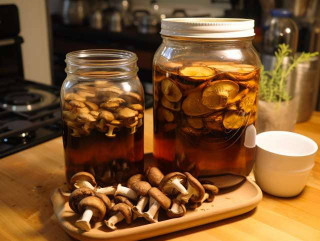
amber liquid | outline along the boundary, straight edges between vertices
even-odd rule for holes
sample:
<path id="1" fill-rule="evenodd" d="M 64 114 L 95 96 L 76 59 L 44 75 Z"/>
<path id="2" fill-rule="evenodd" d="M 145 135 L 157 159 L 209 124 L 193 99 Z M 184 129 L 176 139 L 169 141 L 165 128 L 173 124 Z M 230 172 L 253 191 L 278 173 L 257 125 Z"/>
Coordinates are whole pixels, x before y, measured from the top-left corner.
<path id="1" fill-rule="evenodd" d="M 143 171 L 143 145 L 144 147 L 143 139 L 144 130 L 143 125 L 139 127 L 134 134 L 130 134 L 130 129 L 124 128 L 117 132 L 115 138 L 106 137 L 104 133 L 94 130 L 87 136 L 75 137 L 71 135 L 72 131 L 65 123 L 64 128 L 63 136 L 65 155 L 66 176 L 68 181 L 76 173 L 80 171 L 86 171 L 94 174 L 97 181 L 100 185 L 108 185 L 116 183 L 123 183 L 132 175 Z"/>
<path id="2" fill-rule="evenodd" d="M 228 129 L 224 128 L 218 131 L 206 128 L 205 124 L 200 130 L 195 130 L 195 133 L 186 133 L 182 128 L 188 126 L 187 121 L 188 116 L 184 113 L 182 109 L 178 111 L 172 111 L 175 120 L 169 123 L 160 119 L 158 115 L 158 109 L 163 107 L 161 103 L 163 96 L 161 89 L 161 82 L 165 79 L 170 79 L 179 87 L 182 93 L 182 99 L 179 101 L 183 102 L 187 95 L 195 88 L 199 88 L 201 83 L 185 85 L 181 80 L 176 71 L 162 69 L 158 66 L 154 66 L 154 93 L 155 97 L 154 110 L 154 157 L 160 169 L 165 173 L 176 171 L 187 171 L 196 176 L 211 176 L 227 174 L 232 174 L 245 176 L 249 174 L 254 164 L 255 148 L 246 148 L 244 145 L 245 133 L 246 129 L 249 124 L 255 124 L 257 100 L 253 103 L 255 110 L 245 114 L 245 124 L 237 129 Z M 229 110 L 228 109 L 219 110 L 222 119 Z M 254 80 L 258 83 L 258 70 Z M 241 86 L 239 92 L 245 88 Z M 227 78 L 221 75 L 221 79 Z M 205 115 L 199 118 L 205 118 Z M 254 93 L 257 93 L 257 88 Z"/>

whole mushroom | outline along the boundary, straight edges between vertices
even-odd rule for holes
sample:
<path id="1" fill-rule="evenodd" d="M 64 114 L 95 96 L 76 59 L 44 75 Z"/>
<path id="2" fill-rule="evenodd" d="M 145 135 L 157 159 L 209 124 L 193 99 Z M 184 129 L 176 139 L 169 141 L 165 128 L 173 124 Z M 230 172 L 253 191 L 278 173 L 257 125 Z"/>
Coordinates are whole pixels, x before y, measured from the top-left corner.
<path id="1" fill-rule="evenodd" d="M 172 205 L 171 208 L 167 210 L 167 213 L 166 211 L 168 217 L 171 218 L 175 218 L 184 216 L 186 212 L 186 208 L 184 204 L 179 202 L 179 201 L 175 199 L 172 201 Z"/>
<path id="2" fill-rule="evenodd" d="M 76 213 L 79 213 L 78 206 L 78 205 L 82 199 L 83 199 L 90 196 L 94 196 L 95 194 L 93 190 L 88 188 L 82 187 L 84 188 L 79 188 L 74 190 L 71 194 L 69 198 L 69 205 L 72 210 Z"/>
<path id="3" fill-rule="evenodd" d="M 125 219 L 128 224 L 130 224 L 132 221 L 132 213 L 131 209 L 127 204 L 123 203 L 118 203 L 112 207 L 111 211 L 113 215 L 107 220 L 104 221 L 105 225 L 111 229 L 114 230 L 118 229 L 117 228 L 115 225 Z"/>
<path id="4" fill-rule="evenodd" d="M 135 200 L 137 200 L 138 196 L 136 192 L 130 188 L 123 186 L 120 184 L 119 185 L 118 183 L 117 188 L 114 194 L 115 196 L 119 195 L 127 197 L 130 199 Z"/>
<path id="5" fill-rule="evenodd" d="M 70 184 L 72 187 L 72 189 L 84 187 L 88 188 L 92 190 L 95 190 L 97 184 L 96 183 L 95 179 L 93 175 L 87 172 L 78 172 L 72 176 L 70 180 Z"/>
<path id="6" fill-rule="evenodd" d="M 146 173 L 145 171 L 148 180 L 151 185 L 155 187 L 159 187 L 160 184 L 164 176 L 162 172 L 161 172 L 159 168 L 155 167 L 149 167 L 148 169 L 147 167 Z"/>
<path id="7" fill-rule="evenodd" d="M 151 188 L 151 186 L 148 182 L 144 181 L 139 181 L 132 184 L 131 187 L 140 197 L 138 202 L 137 205 L 132 208 L 132 210 L 136 215 L 140 217 L 143 216 L 143 211 L 149 200 L 148 193 L 148 192 Z"/>
<path id="8" fill-rule="evenodd" d="M 78 209 L 81 214 L 82 212 L 82 216 L 81 219 L 77 220 L 75 224 L 78 228 L 84 231 L 90 231 L 91 227 L 90 222 L 91 220 L 95 222 L 101 221 L 104 219 L 106 212 L 106 206 L 104 202 L 98 197 L 94 196 L 90 196 L 81 200 L 79 204 L 78 205 Z"/>
<path id="9" fill-rule="evenodd" d="M 195 202 L 200 202 L 204 196 L 205 192 L 205 191 L 201 183 L 194 177 L 189 173 L 187 172 L 185 172 L 185 174 L 187 178 L 187 194 L 180 193 L 176 199 L 184 203 L 188 203 L 189 201 L 190 198 L 192 202 L 197 203 Z"/>
<path id="10" fill-rule="evenodd" d="M 179 193 L 184 194 L 182 195 L 187 195 L 188 193 L 184 185 L 186 184 L 187 179 L 186 175 L 183 174 L 179 172 L 174 172 L 167 174 L 162 180 L 159 186 L 160 190 L 169 195 L 173 195 Z"/>
<path id="11" fill-rule="evenodd" d="M 156 219 L 155 217 L 161 206 L 164 210 L 168 210 L 169 209 L 171 204 L 171 200 L 162 192 L 157 188 L 156 187 L 152 187 L 148 192 L 148 194 L 150 198 L 150 202 L 154 202 L 153 203 L 147 212 L 144 212 L 143 217 L 149 221 L 154 223 L 158 221 Z"/>
<path id="12" fill-rule="evenodd" d="M 127 183 L 127 187 L 130 188 L 131 188 L 132 184 L 139 181 L 144 181 L 145 179 L 145 177 L 141 174 L 136 174 L 132 176 L 128 179 Z"/>

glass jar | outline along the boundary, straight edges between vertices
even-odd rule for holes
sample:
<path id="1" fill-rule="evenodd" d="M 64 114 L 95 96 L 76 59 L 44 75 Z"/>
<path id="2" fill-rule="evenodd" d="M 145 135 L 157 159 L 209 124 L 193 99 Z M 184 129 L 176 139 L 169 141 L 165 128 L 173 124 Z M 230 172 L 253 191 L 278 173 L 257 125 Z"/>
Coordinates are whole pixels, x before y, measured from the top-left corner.
<path id="1" fill-rule="evenodd" d="M 254 21 L 243 19 L 195 19 L 182 18 L 178 19 L 162 19 L 162 33 L 163 42 L 155 54 L 153 65 L 154 103 L 154 157 L 159 168 L 166 173 L 173 171 L 187 171 L 196 176 L 212 176 L 225 174 L 248 175 L 253 167 L 255 151 L 255 124 L 257 116 L 257 103 L 258 85 L 261 64 L 258 56 L 252 44 Z"/>
<path id="2" fill-rule="evenodd" d="M 123 182 L 133 174 L 143 171 L 144 140 L 144 95 L 143 88 L 137 75 L 137 56 L 132 52 L 120 50 L 84 50 L 68 53 L 66 57 L 66 69 L 67 77 L 63 83 L 61 91 L 61 100 L 63 123 L 63 141 L 65 153 L 66 175 L 68 181 L 76 172 L 85 171 L 92 173 L 100 184 L 108 185 L 118 182 Z"/>

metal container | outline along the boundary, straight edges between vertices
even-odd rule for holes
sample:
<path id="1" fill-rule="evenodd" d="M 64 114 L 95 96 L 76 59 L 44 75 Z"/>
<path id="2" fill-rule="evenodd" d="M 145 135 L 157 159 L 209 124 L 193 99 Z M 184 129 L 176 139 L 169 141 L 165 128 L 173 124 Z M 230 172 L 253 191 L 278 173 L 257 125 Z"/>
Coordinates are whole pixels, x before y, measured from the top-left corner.
<path id="1" fill-rule="evenodd" d="M 297 122 L 303 122 L 308 120 L 311 116 L 313 111 L 315 110 L 318 93 L 319 83 L 319 67 L 318 69 L 319 64 L 318 57 L 313 57 L 310 61 L 301 63 L 298 64 L 295 70 L 294 75 L 296 79 L 296 95 L 298 103 L 298 107 Z"/>

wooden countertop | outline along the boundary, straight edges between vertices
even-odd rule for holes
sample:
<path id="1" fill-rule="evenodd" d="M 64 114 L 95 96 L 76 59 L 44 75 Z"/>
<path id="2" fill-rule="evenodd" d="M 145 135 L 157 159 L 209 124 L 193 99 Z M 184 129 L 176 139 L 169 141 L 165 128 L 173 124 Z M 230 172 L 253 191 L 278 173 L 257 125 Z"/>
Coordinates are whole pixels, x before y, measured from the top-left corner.
<path id="1" fill-rule="evenodd" d="M 53 189 L 64 183 L 64 162 L 62 142 L 61 137 L 2 159 L 0 161 L 0 240 L 20 241 L 25 240 L 35 240 L 63 241 L 72 240 L 58 225 L 53 213 L 50 201 L 50 195 Z M 320 152 L 317 153 L 315 165 L 306 187 L 302 194 L 294 198 L 278 198 L 265 194 L 257 209 L 243 215 L 214 223 L 157 237 L 150 240 L 252 240 L 309 240 L 320 240 Z M 320 113 L 314 113 L 310 121 L 296 125 L 296 132 L 303 134 L 313 139 L 320 145 Z M 145 117 L 145 152 L 152 152 L 152 110 L 147 110 Z"/>

